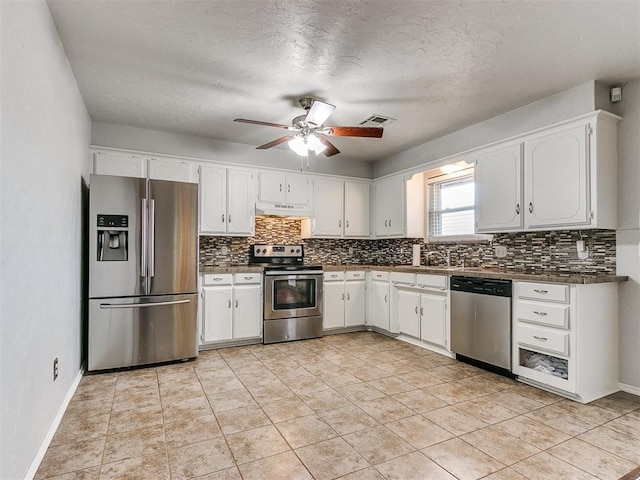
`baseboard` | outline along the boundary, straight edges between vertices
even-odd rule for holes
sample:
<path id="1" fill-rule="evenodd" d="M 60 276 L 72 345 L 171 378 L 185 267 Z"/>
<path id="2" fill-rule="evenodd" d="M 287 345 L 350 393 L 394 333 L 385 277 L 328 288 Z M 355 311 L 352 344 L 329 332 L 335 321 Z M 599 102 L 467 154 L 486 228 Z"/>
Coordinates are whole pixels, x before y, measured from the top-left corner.
<path id="1" fill-rule="evenodd" d="M 73 396 L 83 376 L 83 370 L 81 369 L 74 380 L 47 433 L 25 476 L 25 479 L 29 480 L 33 479 L 43 459 L 56 431 Z"/>
<path id="2" fill-rule="evenodd" d="M 640 387 L 619 383 L 618 385 L 620 389 L 621 390 L 625 392 L 640 396 Z"/>

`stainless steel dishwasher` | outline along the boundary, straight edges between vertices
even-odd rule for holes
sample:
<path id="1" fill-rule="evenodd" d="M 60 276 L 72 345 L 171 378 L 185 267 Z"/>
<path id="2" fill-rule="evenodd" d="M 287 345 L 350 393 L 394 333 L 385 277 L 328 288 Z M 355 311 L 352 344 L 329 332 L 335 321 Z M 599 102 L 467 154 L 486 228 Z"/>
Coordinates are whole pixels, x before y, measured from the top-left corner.
<path id="1" fill-rule="evenodd" d="M 450 281 L 451 299 L 451 348 L 458 359 L 504 374 L 511 372 L 511 309 L 512 281 L 506 280 L 453 276 Z"/>

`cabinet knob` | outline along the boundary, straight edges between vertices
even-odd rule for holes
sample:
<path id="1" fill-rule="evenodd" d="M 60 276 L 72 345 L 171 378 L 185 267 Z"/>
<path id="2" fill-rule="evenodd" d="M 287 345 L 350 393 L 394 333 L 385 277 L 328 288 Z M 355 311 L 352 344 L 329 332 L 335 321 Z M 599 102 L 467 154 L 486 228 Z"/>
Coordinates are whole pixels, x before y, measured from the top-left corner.
<path id="1" fill-rule="evenodd" d="M 385 227 L 388 227 L 388 220 L 385 220 L 385 224 L 384 222 Z"/>
<path id="2" fill-rule="evenodd" d="M 519 215 L 520 213 L 520 206 L 519 202 L 516 206 L 516 214 Z"/>
<path id="3" fill-rule="evenodd" d="M 345 296 L 343 292 L 341 300 L 342 298 L 343 302 L 345 300 Z"/>
<path id="4" fill-rule="evenodd" d="M 340 228 L 342 225 L 342 220 L 339 220 L 338 225 Z"/>
<path id="5" fill-rule="evenodd" d="M 291 192 L 291 186 L 289 183 L 287 187 L 287 192 L 291 193 L 289 192 Z"/>
<path id="6" fill-rule="evenodd" d="M 350 300 L 350 295 L 351 294 L 347 293 L 347 300 Z"/>
<path id="7" fill-rule="evenodd" d="M 384 299 L 385 303 L 388 303 L 388 294 L 385 294 Z"/>
<path id="8" fill-rule="evenodd" d="M 423 307 L 421 307 L 420 310 L 420 315 L 423 316 L 424 312 L 423 311 Z"/>
<path id="9" fill-rule="evenodd" d="M 238 299 L 236 299 L 235 303 L 235 307 L 238 308 Z"/>
<path id="10" fill-rule="evenodd" d="M 222 214 L 222 221 L 224 224 L 225 220 L 225 216 L 226 215 Z"/>
<path id="11" fill-rule="evenodd" d="M 418 306 L 416 306 L 415 309 L 415 313 L 418 314 Z"/>
<path id="12" fill-rule="evenodd" d="M 232 303 L 230 299 L 228 301 L 228 308 L 231 308 L 231 305 Z"/>
<path id="13" fill-rule="evenodd" d="M 350 221 L 346 220 L 346 225 L 347 229 L 349 226 L 349 222 Z"/>
<path id="14" fill-rule="evenodd" d="M 533 206 L 532 202 L 529 202 L 529 212 L 532 213 L 533 213 Z"/>

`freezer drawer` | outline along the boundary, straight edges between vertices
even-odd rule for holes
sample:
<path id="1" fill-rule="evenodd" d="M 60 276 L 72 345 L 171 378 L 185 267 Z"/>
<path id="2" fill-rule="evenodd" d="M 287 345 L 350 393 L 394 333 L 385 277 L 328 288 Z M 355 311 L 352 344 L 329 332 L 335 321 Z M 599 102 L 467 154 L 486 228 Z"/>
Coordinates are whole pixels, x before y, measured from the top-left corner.
<path id="1" fill-rule="evenodd" d="M 92 371 L 157 363 L 194 357 L 198 355 L 197 344 L 197 294 L 102 299 L 89 300 L 88 345 L 88 370 Z"/>

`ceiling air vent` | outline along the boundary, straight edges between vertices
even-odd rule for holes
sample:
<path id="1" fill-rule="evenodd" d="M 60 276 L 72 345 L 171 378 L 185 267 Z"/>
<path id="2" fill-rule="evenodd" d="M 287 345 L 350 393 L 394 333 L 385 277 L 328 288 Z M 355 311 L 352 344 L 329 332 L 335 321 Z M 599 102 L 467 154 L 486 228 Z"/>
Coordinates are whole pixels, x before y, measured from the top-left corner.
<path id="1" fill-rule="evenodd" d="M 380 115 L 374 114 L 358 124 L 359 125 L 369 127 L 380 127 L 385 126 L 396 120 L 389 117 L 385 117 Z"/>

